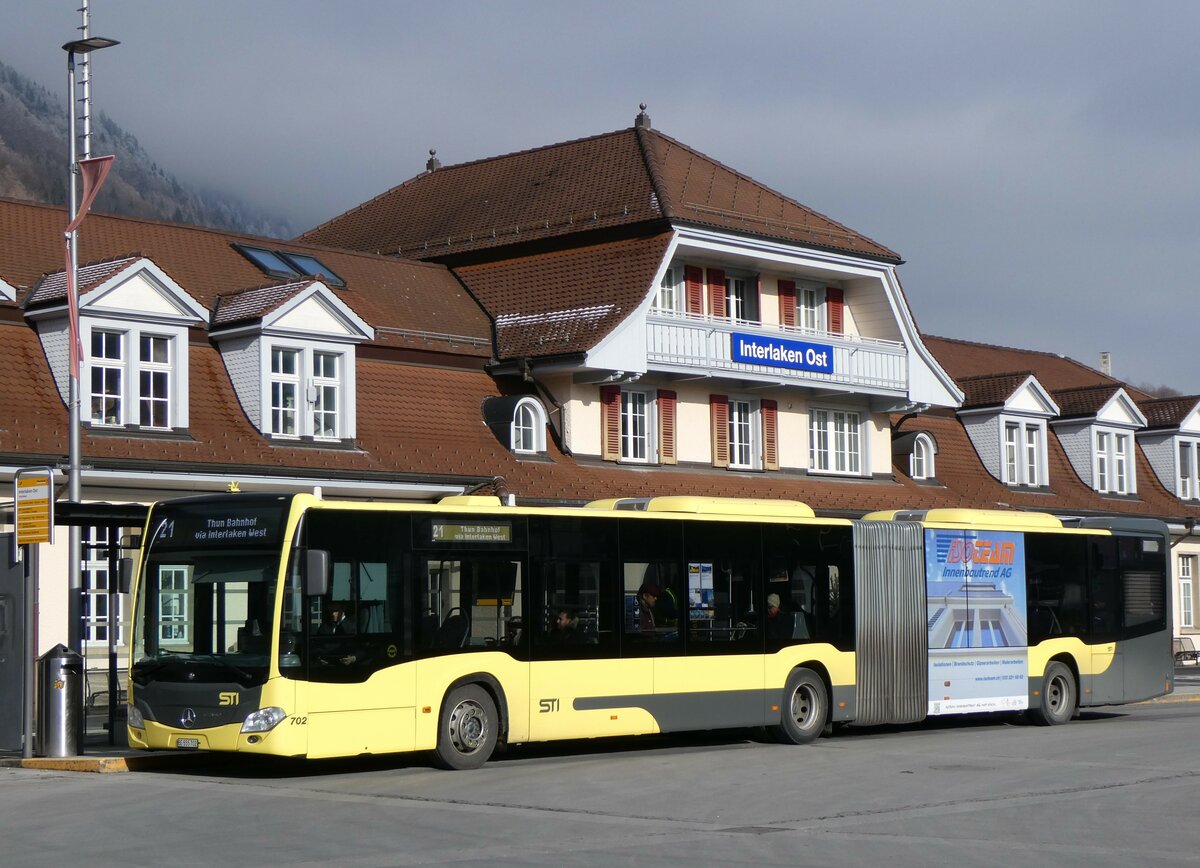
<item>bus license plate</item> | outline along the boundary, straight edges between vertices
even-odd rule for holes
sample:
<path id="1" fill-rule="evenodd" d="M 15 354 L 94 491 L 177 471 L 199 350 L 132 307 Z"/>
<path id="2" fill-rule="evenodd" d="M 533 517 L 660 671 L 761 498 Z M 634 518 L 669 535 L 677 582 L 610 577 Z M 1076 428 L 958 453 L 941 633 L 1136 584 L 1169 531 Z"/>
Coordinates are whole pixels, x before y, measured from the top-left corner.
<path id="1" fill-rule="evenodd" d="M 179 737 L 176 742 L 176 747 L 182 749 L 199 749 L 199 738 Z"/>

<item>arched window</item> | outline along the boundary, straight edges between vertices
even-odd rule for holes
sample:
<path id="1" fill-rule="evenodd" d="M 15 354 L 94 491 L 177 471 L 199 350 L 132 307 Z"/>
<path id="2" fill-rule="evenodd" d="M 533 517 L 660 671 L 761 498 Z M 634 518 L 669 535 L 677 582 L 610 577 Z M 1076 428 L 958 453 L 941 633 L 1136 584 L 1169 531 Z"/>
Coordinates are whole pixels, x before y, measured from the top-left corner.
<path id="1" fill-rule="evenodd" d="M 916 480 L 932 479 L 935 475 L 935 449 L 930 438 L 922 432 L 914 438 L 912 452 L 910 458 L 910 477 Z"/>
<path id="2" fill-rule="evenodd" d="M 546 419 L 544 411 L 540 403 L 533 398 L 525 398 L 518 402 L 515 408 L 511 425 L 510 440 L 512 450 L 517 453 L 537 453 L 546 451 L 545 431 L 546 427 Z"/>

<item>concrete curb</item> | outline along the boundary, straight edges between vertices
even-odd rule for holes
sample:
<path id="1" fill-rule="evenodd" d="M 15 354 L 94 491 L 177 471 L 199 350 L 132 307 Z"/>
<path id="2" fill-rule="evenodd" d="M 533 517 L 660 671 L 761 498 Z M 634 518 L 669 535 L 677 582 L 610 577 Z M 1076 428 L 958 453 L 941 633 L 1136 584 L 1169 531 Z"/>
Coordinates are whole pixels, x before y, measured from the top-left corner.
<path id="1" fill-rule="evenodd" d="M 0 758 L 0 768 L 19 768 L 35 770 L 80 772 L 101 774 L 157 770 L 185 767 L 196 762 L 204 753 L 153 752 L 124 755 L 80 756 L 57 758 Z"/>

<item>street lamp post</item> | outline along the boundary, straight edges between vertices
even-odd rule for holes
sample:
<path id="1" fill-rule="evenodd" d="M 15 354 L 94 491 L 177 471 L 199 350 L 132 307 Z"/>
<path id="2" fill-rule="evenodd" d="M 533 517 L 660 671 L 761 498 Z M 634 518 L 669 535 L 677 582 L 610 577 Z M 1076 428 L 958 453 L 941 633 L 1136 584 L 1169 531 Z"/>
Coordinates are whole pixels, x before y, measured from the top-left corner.
<path id="1" fill-rule="evenodd" d="M 66 43 L 61 47 L 67 52 L 69 83 L 68 91 L 69 103 L 70 173 L 69 203 L 70 221 L 74 222 L 78 212 L 77 182 L 78 168 L 75 89 L 76 84 L 75 55 L 86 55 L 93 51 L 117 45 L 119 41 L 98 37 L 88 37 Z M 68 608 L 68 646 L 77 653 L 82 653 L 82 621 L 83 609 L 81 528 L 73 523 L 69 529 Z M 81 500 L 80 385 L 78 366 L 71 366 L 68 396 L 69 424 L 69 452 L 68 499 L 77 505 Z M 69 309 L 77 311 L 77 232 L 73 230 L 69 241 L 71 278 L 68 291 L 76 295 L 68 300 Z M 78 318 L 72 315 L 70 327 L 72 346 L 79 346 Z M 90 156 L 90 125 L 85 125 L 84 158 Z"/>

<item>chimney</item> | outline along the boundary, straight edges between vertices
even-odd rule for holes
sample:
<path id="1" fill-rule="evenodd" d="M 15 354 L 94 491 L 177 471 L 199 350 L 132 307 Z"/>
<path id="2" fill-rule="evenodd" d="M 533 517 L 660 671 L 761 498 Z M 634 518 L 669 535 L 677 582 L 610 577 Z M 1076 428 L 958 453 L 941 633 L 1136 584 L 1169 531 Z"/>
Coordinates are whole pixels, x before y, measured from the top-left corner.
<path id="1" fill-rule="evenodd" d="M 1100 354 L 1100 369 L 1103 374 L 1107 376 L 1112 376 L 1112 366 L 1111 353 L 1107 351 L 1102 351 Z"/>
<path id="2" fill-rule="evenodd" d="M 440 168 L 442 164 L 436 157 L 436 149 L 430 149 L 429 152 L 430 157 L 426 165 L 427 172 L 432 172 Z"/>
<path id="3" fill-rule="evenodd" d="M 647 130 L 651 128 L 651 119 L 646 113 L 646 103 L 640 103 L 640 113 L 636 116 L 634 124 L 635 128 L 647 129 Z"/>

